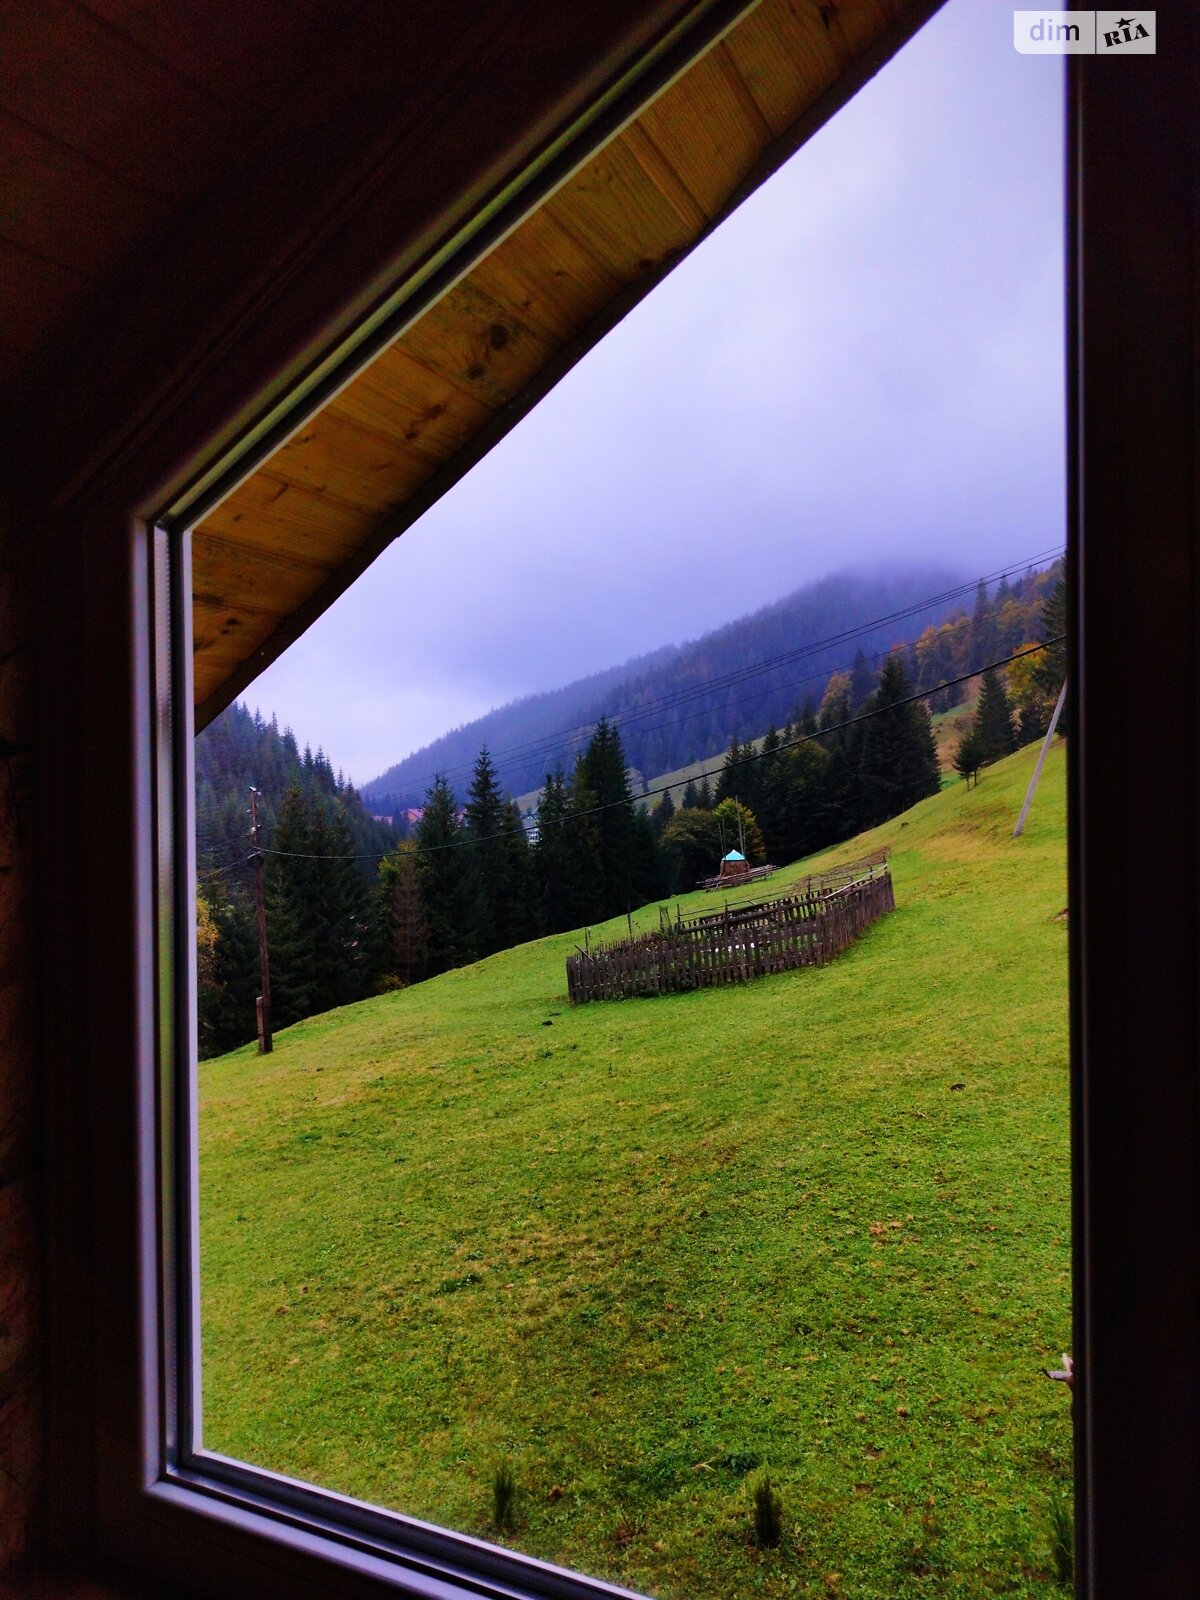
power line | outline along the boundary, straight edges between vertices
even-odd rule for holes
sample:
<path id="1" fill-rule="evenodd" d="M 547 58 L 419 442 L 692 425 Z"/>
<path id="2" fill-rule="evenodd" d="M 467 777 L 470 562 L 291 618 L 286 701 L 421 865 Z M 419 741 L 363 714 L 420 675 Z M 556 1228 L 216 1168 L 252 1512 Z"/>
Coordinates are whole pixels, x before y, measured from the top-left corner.
<path id="1" fill-rule="evenodd" d="M 953 679 L 940 682 L 935 689 L 916 692 L 887 706 L 871 708 L 832 726 L 782 742 L 771 752 L 756 751 L 727 764 L 732 768 L 744 766 L 841 732 L 848 728 L 927 699 L 933 694 L 965 683 L 985 672 L 997 669 L 1042 651 L 1065 640 L 1066 634 L 1061 634 L 973 669 Z M 281 851 L 259 845 L 262 854 L 297 859 L 339 861 L 380 860 L 389 851 L 344 855 Z M 479 839 L 459 840 L 432 846 L 412 845 L 416 854 L 429 854 L 447 850 L 469 848 L 508 837 L 506 832 L 497 832 Z M 633 802 L 627 799 L 612 801 L 570 814 L 560 819 L 561 823 L 572 823 Z M 646 791 L 638 800 L 648 800 L 686 786 L 692 779 L 678 779 Z M 530 831 L 522 825 L 522 830 L 528 835 Z"/>
<path id="2" fill-rule="evenodd" d="M 980 583 L 989 584 L 1028 570 L 1039 562 L 1056 560 L 1062 553 L 1061 545 L 1007 565 L 885 615 L 796 648 L 672 692 L 607 719 L 620 730 L 649 716 L 728 688 L 771 669 L 842 644 L 975 591 Z M 596 718 L 492 753 L 495 763 L 533 760 L 563 747 L 565 743 L 594 729 L 600 718 Z M 438 770 L 443 777 L 457 777 L 471 769 L 472 762 L 456 762 Z M 795 686 L 781 684 L 780 690 Z"/>

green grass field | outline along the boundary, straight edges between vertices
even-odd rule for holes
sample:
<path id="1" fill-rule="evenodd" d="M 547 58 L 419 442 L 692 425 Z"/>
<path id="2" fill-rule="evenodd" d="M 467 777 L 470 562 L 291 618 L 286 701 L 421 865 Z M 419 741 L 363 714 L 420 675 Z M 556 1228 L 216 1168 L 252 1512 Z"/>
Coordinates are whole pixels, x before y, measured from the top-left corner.
<path id="1" fill-rule="evenodd" d="M 493 1473 L 507 1460 L 518 1482 L 513 1547 L 673 1600 L 792 1595 L 878 1597 L 1056 1594 L 1049 1508 L 1070 1486 L 1069 1397 L 1039 1374 L 1070 1344 L 1064 751 L 1054 750 L 1024 839 L 1009 838 L 1036 752 L 1030 748 L 820 859 L 846 859 L 882 841 L 891 845 L 898 908 L 833 965 L 689 995 L 567 1008 L 563 961 L 574 940 L 559 936 L 286 1030 L 265 1061 L 248 1048 L 200 1067 L 205 1443 L 211 1448 L 487 1537 Z M 748 1483 L 765 1466 L 783 1495 L 783 1544 L 761 1552 L 752 1541 Z M 811 869 L 808 862 L 772 879 L 771 892 Z"/>

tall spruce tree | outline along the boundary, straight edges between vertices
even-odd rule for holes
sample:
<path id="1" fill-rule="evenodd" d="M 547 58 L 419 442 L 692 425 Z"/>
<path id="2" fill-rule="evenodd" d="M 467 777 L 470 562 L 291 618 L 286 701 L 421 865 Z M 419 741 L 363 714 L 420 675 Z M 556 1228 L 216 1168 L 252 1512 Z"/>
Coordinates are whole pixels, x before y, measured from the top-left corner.
<path id="1" fill-rule="evenodd" d="M 997 631 L 994 611 L 985 581 L 980 578 L 976 591 L 974 609 L 971 621 L 971 648 L 975 665 L 982 665 L 993 658 L 997 640 Z"/>
<path id="2" fill-rule="evenodd" d="M 859 765 L 865 808 L 864 824 L 869 827 L 896 815 L 926 797 L 937 793 L 940 785 L 940 769 L 928 711 L 922 701 L 901 704 L 913 694 L 900 653 L 892 653 L 881 672 L 880 684 L 867 709 L 876 713 L 863 723 Z"/>
<path id="3" fill-rule="evenodd" d="M 495 924 L 501 948 L 508 948 L 538 936 L 542 931 L 533 863 L 529 837 L 515 802 L 510 802 L 504 807 L 500 828 L 504 867 L 505 899 L 494 910 Z"/>
<path id="4" fill-rule="evenodd" d="M 507 807 L 499 787 L 496 769 L 485 746 L 477 758 L 464 812 L 465 831 L 471 846 L 470 859 L 475 875 L 473 949 L 478 956 L 486 956 L 510 944 L 511 901 L 516 887 L 511 881 L 513 862 L 509 843 L 503 835 L 504 818 Z"/>
<path id="5" fill-rule="evenodd" d="M 438 774 L 426 795 L 422 816 L 414 835 L 418 852 L 419 878 L 428 927 L 428 968 L 431 976 L 475 959 L 478 896 L 474 871 L 469 855 L 469 840 L 459 822 L 457 800 L 445 775 Z"/>
<path id="6" fill-rule="evenodd" d="M 661 836 L 662 831 L 675 813 L 676 809 L 671 790 L 667 789 L 662 792 L 660 797 L 650 813 L 656 836 Z"/>
<path id="7" fill-rule="evenodd" d="M 1012 753 L 1016 748 L 1016 738 L 1013 721 L 1013 711 L 1006 688 L 997 671 L 993 669 L 983 673 L 981 691 L 975 714 L 974 731 L 977 735 L 981 764 L 990 764 Z"/>
<path id="8" fill-rule="evenodd" d="M 264 872 L 264 890 L 274 1026 L 285 1027 L 319 1011 L 321 985 L 312 892 L 314 838 L 312 808 L 298 783 L 286 789 L 271 835 L 272 841 Z"/>
<path id="9" fill-rule="evenodd" d="M 830 755 L 814 740 L 783 751 L 778 758 L 780 765 L 780 813 L 771 832 L 762 817 L 769 859 L 782 865 L 814 852 L 830 841 L 823 826 L 823 786 Z"/>
<path id="10" fill-rule="evenodd" d="M 578 926 L 589 917 L 581 882 L 583 864 L 575 847 L 576 840 L 570 828 L 571 806 L 566 782 L 560 767 L 554 774 L 547 774 L 539 805 L 537 840 L 533 850 L 533 863 L 540 920 L 546 932 L 562 932 Z"/>
<path id="11" fill-rule="evenodd" d="M 582 751 L 577 757 L 567 791 L 567 821 L 565 829 L 573 870 L 575 897 L 574 920 L 567 926 L 577 926 L 601 920 L 609 914 L 605 907 L 605 884 L 601 848 L 597 793 L 591 784 L 589 769 Z"/>
<path id="12" fill-rule="evenodd" d="M 650 880 L 653 862 L 646 845 L 653 846 L 653 834 L 646 835 L 639 826 L 618 729 L 601 717 L 582 758 L 582 771 L 587 788 L 595 797 L 595 816 L 600 878 L 598 898 L 599 916 L 608 917 L 641 904 L 656 892 L 657 871 Z"/>
<path id="13" fill-rule="evenodd" d="M 377 889 L 377 924 L 383 936 L 380 958 L 381 976 L 385 984 L 395 983 L 406 987 L 424 977 L 427 969 L 429 933 L 421 889 L 416 846 L 410 841 L 402 841 L 381 861 Z"/>

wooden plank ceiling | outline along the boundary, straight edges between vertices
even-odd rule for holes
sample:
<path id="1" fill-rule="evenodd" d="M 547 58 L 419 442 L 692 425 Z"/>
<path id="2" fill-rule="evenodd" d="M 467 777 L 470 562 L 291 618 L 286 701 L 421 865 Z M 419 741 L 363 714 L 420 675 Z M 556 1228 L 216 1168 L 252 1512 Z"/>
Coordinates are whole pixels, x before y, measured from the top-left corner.
<path id="1" fill-rule="evenodd" d="M 0 323 L 0 385 L 19 372 L 88 289 L 96 289 L 135 251 L 166 228 L 180 209 L 215 183 L 295 114 L 298 100 L 308 115 L 332 41 L 346 24 L 345 6 L 334 0 L 298 6 L 290 0 L 257 0 L 246 6 L 148 4 L 146 0 L 4 0 L 0 13 L 0 267 L 5 314 Z"/>
<path id="2" fill-rule="evenodd" d="M 903 39 L 913 0 L 764 0 L 440 299 L 198 525 L 192 539 L 196 703 L 201 724 L 232 699 L 296 630 L 288 621 L 337 589 L 340 576 L 386 527 L 403 520 L 404 508 L 576 344 L 621 296 L 677 259 L 720 216 L 740 188 L 770 162 L 772 150 L 881 39 Z"/>

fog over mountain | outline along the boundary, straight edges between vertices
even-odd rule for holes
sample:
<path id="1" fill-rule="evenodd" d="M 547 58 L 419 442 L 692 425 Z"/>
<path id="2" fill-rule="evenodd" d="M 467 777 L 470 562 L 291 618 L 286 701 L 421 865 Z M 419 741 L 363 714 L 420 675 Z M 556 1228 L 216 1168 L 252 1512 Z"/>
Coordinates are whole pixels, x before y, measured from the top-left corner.
<path id="1" fill-rule="evenodd" d="M 831 672 L 850 667 L 858 649 L 869 659 L 899 643 L 914 641 L 925 628 L 972 606 L 971 574 L 931 565 L 871 574 L 839 573 L 802 587 L 778 601 L 682 645 L 669 645 L 551 692 L 524 697 L 450 731 L 390 767 L 361 790 L 374 810 L 418 805 L 436 773 L 445 773 L 460 792 L 467 788 L 472 763 L 486 744 L 507 790 L 516 796 L 538 788 L 557 764 L 568 769 L 600 715 L 617 721 L 630 766 L 650 776 L 708 756 L 719 756 L 733 738 L 746 739 L 797 714 L 809 699 L 816 706 Z"/>

